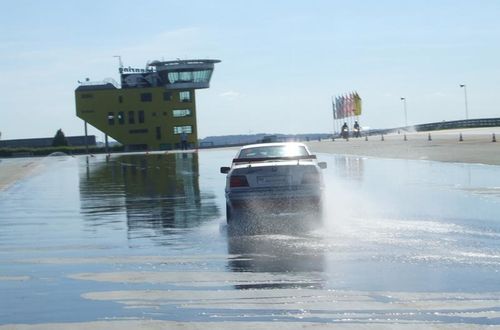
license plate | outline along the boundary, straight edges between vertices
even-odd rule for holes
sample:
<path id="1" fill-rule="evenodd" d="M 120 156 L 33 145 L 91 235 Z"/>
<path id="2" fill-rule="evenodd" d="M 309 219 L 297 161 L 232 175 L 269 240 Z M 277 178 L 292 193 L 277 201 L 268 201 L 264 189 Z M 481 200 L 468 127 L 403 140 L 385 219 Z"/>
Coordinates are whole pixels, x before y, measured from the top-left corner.
<path id="1" fill-rule="evenodd" d="M 258 176 L 257 179 L 257 183 L 260 184 L 275 184 L 273 185 L 282 184 L 288 184 L 289 182 L 289 176 L 282 175 L 280 176 Z"/>

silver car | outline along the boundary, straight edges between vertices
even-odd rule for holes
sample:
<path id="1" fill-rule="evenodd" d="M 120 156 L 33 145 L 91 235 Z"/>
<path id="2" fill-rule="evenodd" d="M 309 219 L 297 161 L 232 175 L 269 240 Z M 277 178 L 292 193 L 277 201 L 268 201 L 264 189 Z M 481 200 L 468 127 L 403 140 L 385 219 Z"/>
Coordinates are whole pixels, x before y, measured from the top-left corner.
<path id="1" fill-rule="evenodd" d="M 242 147 L 233 160 L 231 167 L 221 167 L 221 173 L 227 174 L 225 191 L 226 199 L 226 217 L 228 223 L 248 221 L 261 216 L 296 215 L 302 215 L 307 214 L 319 218 L 321 215 L 324 183 L 321 169 L 326 168 L 326 163 L 317 161 L 316 156 L 311 154 L 307 147 L 300 143 L 267 143 L 249 145 Z"/>

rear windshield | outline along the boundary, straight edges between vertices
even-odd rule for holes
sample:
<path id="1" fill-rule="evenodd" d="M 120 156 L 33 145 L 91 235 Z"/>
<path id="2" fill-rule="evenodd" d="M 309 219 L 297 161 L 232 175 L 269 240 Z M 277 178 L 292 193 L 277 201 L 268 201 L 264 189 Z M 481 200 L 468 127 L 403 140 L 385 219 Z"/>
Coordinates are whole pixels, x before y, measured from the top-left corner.
<path id="1" fill-rule="evenodd" d="M 241 159 L 262 158 L 270 158 L 291 157 L 310 156 L 307 150 L 304 146 L 296 145 L 286 145 L 282 146 L 264 146 L 248 148 L 242 149 L 239 154 L 237 158 Z"/>

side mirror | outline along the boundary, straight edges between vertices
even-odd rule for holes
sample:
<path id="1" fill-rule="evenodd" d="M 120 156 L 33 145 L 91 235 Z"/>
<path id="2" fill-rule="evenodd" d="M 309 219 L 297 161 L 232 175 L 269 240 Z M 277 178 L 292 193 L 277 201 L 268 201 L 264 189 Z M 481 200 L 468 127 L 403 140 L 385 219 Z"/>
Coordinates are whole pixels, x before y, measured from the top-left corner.
<path id="1" fill-rule="evenodd" d="M 327 167 L 327 163 L 325 162 L 318 162 L 318 166 L 322 169 L 326 169 Z"/>
<path id="2" fill-rule="evenodd" d="M 230 169 L 230 167 L 221 167 L 220 169 L 220 173 L 225 174 L 229 173 Z"/>

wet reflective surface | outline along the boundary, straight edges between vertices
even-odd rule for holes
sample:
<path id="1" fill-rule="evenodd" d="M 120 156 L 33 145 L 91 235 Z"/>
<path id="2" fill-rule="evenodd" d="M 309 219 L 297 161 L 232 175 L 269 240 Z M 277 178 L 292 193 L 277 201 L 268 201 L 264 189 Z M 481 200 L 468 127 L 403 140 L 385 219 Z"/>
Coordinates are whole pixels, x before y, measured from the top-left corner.
<path id="1" fill-rule="evenodd" d="M 224 175 L 219 174 L 219 166 L 228 166 L 236 150 L 205 150 L 198 153 L 172 154 L 140 154 L 86 157 L 53 157 L 42 160 L 37 174 L 0 193 L 0 324 L 90 321 L 129 318 L 191 321 L 288 321 L 363 323 L 368 322 L 413 322 L 500 324 L 500 167 L 401 160 L 373 159 L 319 154 L 319 160 L 329 162 L 324 173 L 327 187 L 324 227 L 308 231 L 291 224 L 279 231 L 242 236 L 231 235 L 225 224 Z"/>

